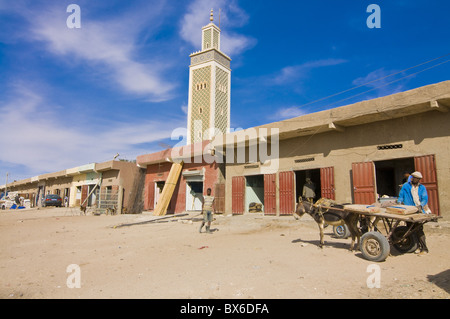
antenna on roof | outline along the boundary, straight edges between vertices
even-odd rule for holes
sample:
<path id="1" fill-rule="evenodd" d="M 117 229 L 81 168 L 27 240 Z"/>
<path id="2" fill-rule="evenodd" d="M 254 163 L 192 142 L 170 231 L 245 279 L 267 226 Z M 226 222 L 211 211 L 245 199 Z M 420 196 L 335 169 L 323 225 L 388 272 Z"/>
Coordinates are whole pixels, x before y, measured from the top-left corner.
<path id="1" fill-rule="evenodd" d="M 219 30 L 220 28 L 220 18 L 221 14 L 221 10 L 219 7 Z"/>

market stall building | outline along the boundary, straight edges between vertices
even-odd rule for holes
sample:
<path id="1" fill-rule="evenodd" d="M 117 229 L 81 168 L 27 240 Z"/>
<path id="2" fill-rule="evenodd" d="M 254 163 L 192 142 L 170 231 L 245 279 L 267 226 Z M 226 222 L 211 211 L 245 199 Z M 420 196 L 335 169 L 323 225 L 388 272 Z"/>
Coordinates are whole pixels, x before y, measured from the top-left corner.
<path id="1" fill-rule="evenodd" d="M 44 174 L 27 179 L 16 181 L 0 186 L 2 193 L 6 187 L 8 191 L 16 191 L 25 199 L 29 199 L 32 207 L 41 206 L 43 197 L 48 194 L 58 194 L 65 202 L 65 198 L 69 207 L 90 207 L 101 213 L 108 211 L 116 213 L 140 213 L 142 209 L 141 198 L 143 189 L 144 175 L 143 170 L 139 169 L 135 163 L 122 161 L 109 161 L 101 163 L 92 163 L 56 172 Z"/>
<path id="2" fill-rule="evenodd" d="M 405 174 L 420 171 L 423 175 L 421 182 L 427 188 L 432 212 L 445 217 L 450 211 L 450 201 L 446 193 L 450 186 L 450 80 L 395 94 L 306 115 L 228 134 L 223 138 L 217 138 L 211 143 L 216 151 L 234 148 L 234 153 L 245 153 L 245 160 L 238 161 L 236 155 L 232 159 L 226 152 L 226 183 L 225 210 L 234 214 L 248 213 L 250 202 L 257 202 L 261 204 L 266 215 L 292 215 L 307 178 L 311 179 L 315 187 L 315 200 L 324 197 L 343 203 L 372 204 L 382 197 L 396 198 L 398 194 Z M 250 161 L 250 156 L 255 153 L 255 144 L 259 147 L 265 143 L 274 144 L 276 151 L 275 157 L 261 158 L 258 150 L 257 157 Z M 239 139 L 247 141 L 240 148 L 235 141 Z"/>

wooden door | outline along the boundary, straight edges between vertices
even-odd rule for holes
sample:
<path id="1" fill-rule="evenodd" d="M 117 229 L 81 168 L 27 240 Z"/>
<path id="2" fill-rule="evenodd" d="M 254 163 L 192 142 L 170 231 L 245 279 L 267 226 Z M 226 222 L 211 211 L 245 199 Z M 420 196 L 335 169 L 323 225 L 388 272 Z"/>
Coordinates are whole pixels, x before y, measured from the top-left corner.
<path id="1" fill-rule="evenodd" d="M 276 174 L 265 174 L 264 177 L 264 214 L 267 215 L 275 215 L 276 213 Z"/>
<path id="2" fill-rule="evenodd" d="M 330 199 L 335 200 L 335 193 L 334 172 L 334 167 L 326 167 L 320 169 L 321 189 L 321 197 Z"/>
<path id="3" fill-rule="evenodd" d="M 87 200 L 86 200 L 87 198 L 89 185 L 83 185 L 81 191 L 81 206 L 87 206 Z"/>
<path id="4" fill-rule="evenodd" d="M 293 213 L 295 208 L 295 184 L 294 179 L 295 173 L 292 171 L 286 171 L 284 172 L 280 172 L 279 175 L 280 211 L 280 215 L 289 215 Z"/>
<path id="5" fill-rule="evenodd" d="M 352 163 L 352 174 L 353 186 L 354 204 L 366 204 L 370 205 L 376 202 L 376 195 L 375 172 L 375 167 L 373 162 L 359 162 L 355 163 Z"/>
<path id="6" fill-rule="evenodd" d="M 420 182 L 422 184 L 426 187 L 428 196 L 428 205 L 432 212 L 433 213 L 438 215 L 440 214 L 439 207 L 439 201 L 438 190 L 436 169 L 435 156 L 433 155 L 428 155 L 424 156 L 414 157 L 415 166 L 415 170 L 421 172 L 423 177 Z"/>
<path id="7" fill-rule="evenodd" d="M 243 176 L 235 176 L 233 177 L 232 178 L 232 214 L 238 215 L 242 215 L 244 212 L 245 190 L 245 177 Z"/>
<path id="8" fill-rule="evenodd" d="M 220 213 L 224 213 L 225 211 L 225 184 L 223 183 L 219 183 L 215 184 L 215 190 L 214 194 L 215 200 L 215 206 L 216 212 Z"/>

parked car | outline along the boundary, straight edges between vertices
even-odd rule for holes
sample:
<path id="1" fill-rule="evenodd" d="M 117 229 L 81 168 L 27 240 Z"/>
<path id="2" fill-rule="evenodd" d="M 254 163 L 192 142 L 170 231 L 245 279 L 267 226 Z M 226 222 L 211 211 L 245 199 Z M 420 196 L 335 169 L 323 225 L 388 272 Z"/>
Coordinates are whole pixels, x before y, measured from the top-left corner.
<path id="1" fill-rule="evenodd" d="M 49 194 L 45 196 L 42 201 L 42 207 L 53 206 L 61 207 L 62 205 L 62 199 L 59 195 L 53 194 Z"/>

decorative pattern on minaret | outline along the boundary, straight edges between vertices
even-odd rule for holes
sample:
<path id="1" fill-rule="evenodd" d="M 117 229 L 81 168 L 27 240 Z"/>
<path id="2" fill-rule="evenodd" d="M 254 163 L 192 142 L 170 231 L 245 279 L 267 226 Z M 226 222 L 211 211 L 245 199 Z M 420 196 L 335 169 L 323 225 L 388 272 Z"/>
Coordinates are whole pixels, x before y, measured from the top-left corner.
<path id="1" fill-rule="evenodd" d="M 202 50 L 190 54 L 191 60 L 189 82 L 188 123 L 187 139 L 189 144 L 212 139 L 214 135 L 228 133 L 230 125 L 230 82 L 231 78 L 230 59 L 227 55 L 220 51 L 220 29 L 213 22 L 213 11 L 211 8 L 210 19 L 210 23 L 202 28 Z"/>

